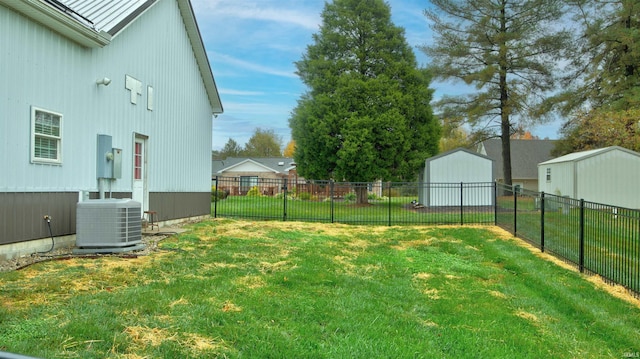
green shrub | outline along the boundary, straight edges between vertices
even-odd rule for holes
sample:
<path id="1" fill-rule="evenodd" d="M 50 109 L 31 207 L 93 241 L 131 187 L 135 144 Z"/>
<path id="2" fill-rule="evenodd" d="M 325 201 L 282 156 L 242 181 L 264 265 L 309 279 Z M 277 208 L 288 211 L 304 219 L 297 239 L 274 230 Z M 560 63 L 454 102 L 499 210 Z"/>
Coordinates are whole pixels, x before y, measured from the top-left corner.
<path id="1" fill-rule="evenodd" d="M 346 201 L 355 201 L 356 197 L 356 194 L 354 192 L 350 192 L 350 193 L 345 194 L 344 199 Z"/>
<path id="2" fill-rule="evenodd" d="M 312 196 L 311 193 L 307 192 L 300 192 L 297 197 L 301 200 L 310 200 Z"/>
<path id="3" fill-rule="evenodd" d="M 261 194 L 257 186 L 253 186 L 247 193 L 246 196 L 261 196 Z"/>
<path id="4" fill-rule="evenodd" d="M 228 191 L 224 190 L 216 190 L 215 186 L 212 186 L 211 191 L 211 202 L 215 202 L 219 200 L 223 200 L 227 198 L 228 194 Z"/>

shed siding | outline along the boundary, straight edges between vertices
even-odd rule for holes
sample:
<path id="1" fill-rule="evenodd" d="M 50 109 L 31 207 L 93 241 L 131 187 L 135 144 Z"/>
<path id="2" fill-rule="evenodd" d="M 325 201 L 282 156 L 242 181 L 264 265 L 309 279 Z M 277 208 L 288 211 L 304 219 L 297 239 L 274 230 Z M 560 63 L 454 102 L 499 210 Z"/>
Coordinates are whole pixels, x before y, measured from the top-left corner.
<path id="1" fill-rule="evenodd" d="M 10 176 L 0 176 L 0 191 L 8 192 L 97 190 L 95 149 L 97 133 L 113 136 L 113 146 L 123 150 L 122 178 L 113 182 L 112 191 L 131 192 L 132 160 L 134 132 L 149 136 L 148 185 L 150 192 L 208 192 L 210 183 L 211 131 L 201 131 L 211 128 L 211 108 L 176 2 L 160 1 L 134 22 L 105 48 L 97 49 L 84 48 L 0 5 L 0 31 L 3 35 L 0 98 L 4 120 L 0 122 L 2 133 L 10 134 L 0 145 L 1 152 L 14 154 L 2 158 L 2 168 L 9 169 Z M 62 166 L 30 164 L 30 113 L 31 105 L 63 114 Z M 130 103 L 130 92 L 125 87 L 125 74 L 134 77 L 142 82 L 142 93 L 136 106 Z M 147 85 L 154 88 L 154 111 L 147 110 Z M 107 76 L 113 81 L 109 86 L 97 86 L 95 80 Z"/>
<path id="2" fill-rule="evenodd" d="M 493 161 L 489 158 L 460 150 L 429 159 L 425 163 L 425 172 L 423 176 L 426 182 L 426 186 L 419 195 L 419 201 L 428 206 L 460 206 L 460 186 L 455 184 L 466 183 L 492 182 L 493 176 Z M 462 205 L 468 206 L 489 205 L 493 204 L 493 195 L 490 187 L 484 188 L 467 188 L 462 191 L 463 201 Z"/>
<path id="3" fill-rule="evenodd" d="M 574 197 L 574 163 L 572 162 L 564 162 L 560 163 L 556 163 L 540 165 L 539 168 L 539 191 L 560 196 L 567 196 Z M 546 169 L 551 168 L 551 180 L 547 182 L 546 175 Z"/>
<path id="4" fill-rule="evenodd" d="M 485 182 L 491 182 L 492 178 L 492 170 L 491 161 L 465 152 L 459 151 L 443 157 L 438 158 L 430 162 L 429 171 L 429 181 L 433 183 Z"/>
<path id="5" fill-rule="evenodd" d="M 612 150 L 577 162 L 576 166 L 577 182 L 576 194 L 575 198 L 582 198 L 589 201 L 594 202 L 632 208 L 640 208 L 640 200 L 638 180 L 640 179 L 640 157 L 618 150 Z"/>
<path id="6" fill-rule="evenodd" d="M 582 152 L 566 155 L 557 160 L 553 160 L 548 163 L 542 163 L 538 166 L 539 172 L 540 190 L 551 194 L 567 196 L 592 202 L 629 208 L 640 208 L 640 187 L 637 183 L 640 176 L 640 154 L 614 146 L 615 147 Z M 546 182 L 546 168 L 551 168 L 552 174 L 552 181 Z"/>

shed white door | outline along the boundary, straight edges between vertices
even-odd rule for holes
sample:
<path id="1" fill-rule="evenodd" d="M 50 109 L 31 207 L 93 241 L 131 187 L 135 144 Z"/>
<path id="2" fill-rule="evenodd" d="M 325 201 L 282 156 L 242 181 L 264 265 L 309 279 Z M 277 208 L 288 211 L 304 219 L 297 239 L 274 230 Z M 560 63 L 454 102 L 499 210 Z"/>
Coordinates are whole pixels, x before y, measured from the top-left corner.
<path id="1" fill-rule="evenodd" d="M 141 203 L 141 210 L 144 211 L 148 209 L 148 201 L 146 181 L 147 163 L 147 139 L 142 137 L 136 136 L 134 143 L 133 164 L 133 174 L 132 197 L 133 200 Z"/>

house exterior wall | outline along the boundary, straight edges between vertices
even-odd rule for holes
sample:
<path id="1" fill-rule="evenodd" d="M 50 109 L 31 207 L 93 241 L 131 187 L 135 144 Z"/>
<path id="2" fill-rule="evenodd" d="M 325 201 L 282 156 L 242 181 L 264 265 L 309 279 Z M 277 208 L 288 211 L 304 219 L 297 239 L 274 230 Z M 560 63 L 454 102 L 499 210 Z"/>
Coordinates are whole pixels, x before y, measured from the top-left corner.
<path id="1" fill-rule="evenodd" d="M 428 206 L 460 206 L 460 187 L 451 184 L 467 183 L 492 182 L 493 176 L 493 163 L 491 159 L 468 152 L 460 150 L 426 160 L 424 172 L 421 176 L 426 185 L 419 193 L 419 202 Z M 489 189 L 481 188 L 468 188 L 463 191 L 464 205 L 491 205 L 493 201 L 493 195 Z"/>
<path id="2" fill-rule="evenodd" d="M 0 79 L 0 129 L 3 139 L 0 143 L 0 153 L 12 155 L 0 157 L 0 201 L 0 218 L 14 218 L 14 222 L 3 224 L 0 230 L 0 244 L 39 238 L 49 235 L 41 217 L 45 214 L 52 215 L 56 236 L 75 232 L 75 205 L 84 192 L 98 193 L 96 149 L 98 133 L 112 136 L 113 147 L 122 149 L 122 178 L 110 181 L 108 191 L 130 196 L 132 192 L 134 136 L 139 133 L 147 138 L 147 184 L 149 205 L 164 219 L 210 214 L 210 162 L 212 110 L 177 3 L 173 1 L 159 1 L 113 38 L 111 43 L 103 48 L 86 48 L 0 4 Z M 62 165 L 30 163 L 31 106 L 62 114 Z M 131 104 L 131 93 L 125 86 L 125 76 L 130 76 L 140 81 L 142 89 L 136 104 Z M 96 79 L 106 77 L 112 80 L 109 86 L 96 85 Z M 149 87 L 153 88 L 153 109 L 148 109 Z M 185 208 L 177 203 L 184 200 L 195 204 L 193 208 Z M 164 204 L 169 197 L 174 206 Z M 26 215 L 16 216 L 17 211 Z"/>

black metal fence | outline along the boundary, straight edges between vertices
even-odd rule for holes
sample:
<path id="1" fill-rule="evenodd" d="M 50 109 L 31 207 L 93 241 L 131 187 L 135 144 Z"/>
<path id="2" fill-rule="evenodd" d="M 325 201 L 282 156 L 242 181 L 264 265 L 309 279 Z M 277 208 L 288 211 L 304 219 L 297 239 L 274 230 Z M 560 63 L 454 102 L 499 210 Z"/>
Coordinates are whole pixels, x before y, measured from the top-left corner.
<path id="1" fill-rule="evenodd" d="M 544 251 L 575 265 L 580 271 L 599 275 L 607 281 L 623 286 L 640 298 L 640 211 L 526 190 L 495 183 L 445 183 L 389 182 L 355 183 L 327 181 L 298 181 L 294 179 L 267 179 L 252 177 L 216 177 L 212 194 L 212 213 L 214 217 L 228 217 L 271 220 L 383 225 L 484 224 L 495 224 Z"/>
<path id="2" fill-rule="evenodd" d="M 610 283 L 621 285 L 631 291 L 634 296 L 640 297 L 640 211 L 638 210 L 597 203 L 539 192 L 517 191 L 508 186 L 498 185 L 496 191 L 511 194 L 497 198 L 496 224 L 537 247 L 543 252 L 547 252 L 577 267 L 580 271 L 598 275 Z"/>
<path id="3" fill-rule="evenodd" d="M 433 184 L 396 182 L 380 182 L 366 183 L 323 181 L 308 181 L 300 182 L 283 179 L 253 179 L 226 177 L 217 177 L 215 181 L 215 194 L 213 200 L 212 210 L 214 217 L 228 217 L 337 223 L 388 225 L 415 224 L 469 224 L 478 223 L 493 224 L 495 220 L 495 183 L 437 183 Z"/>

